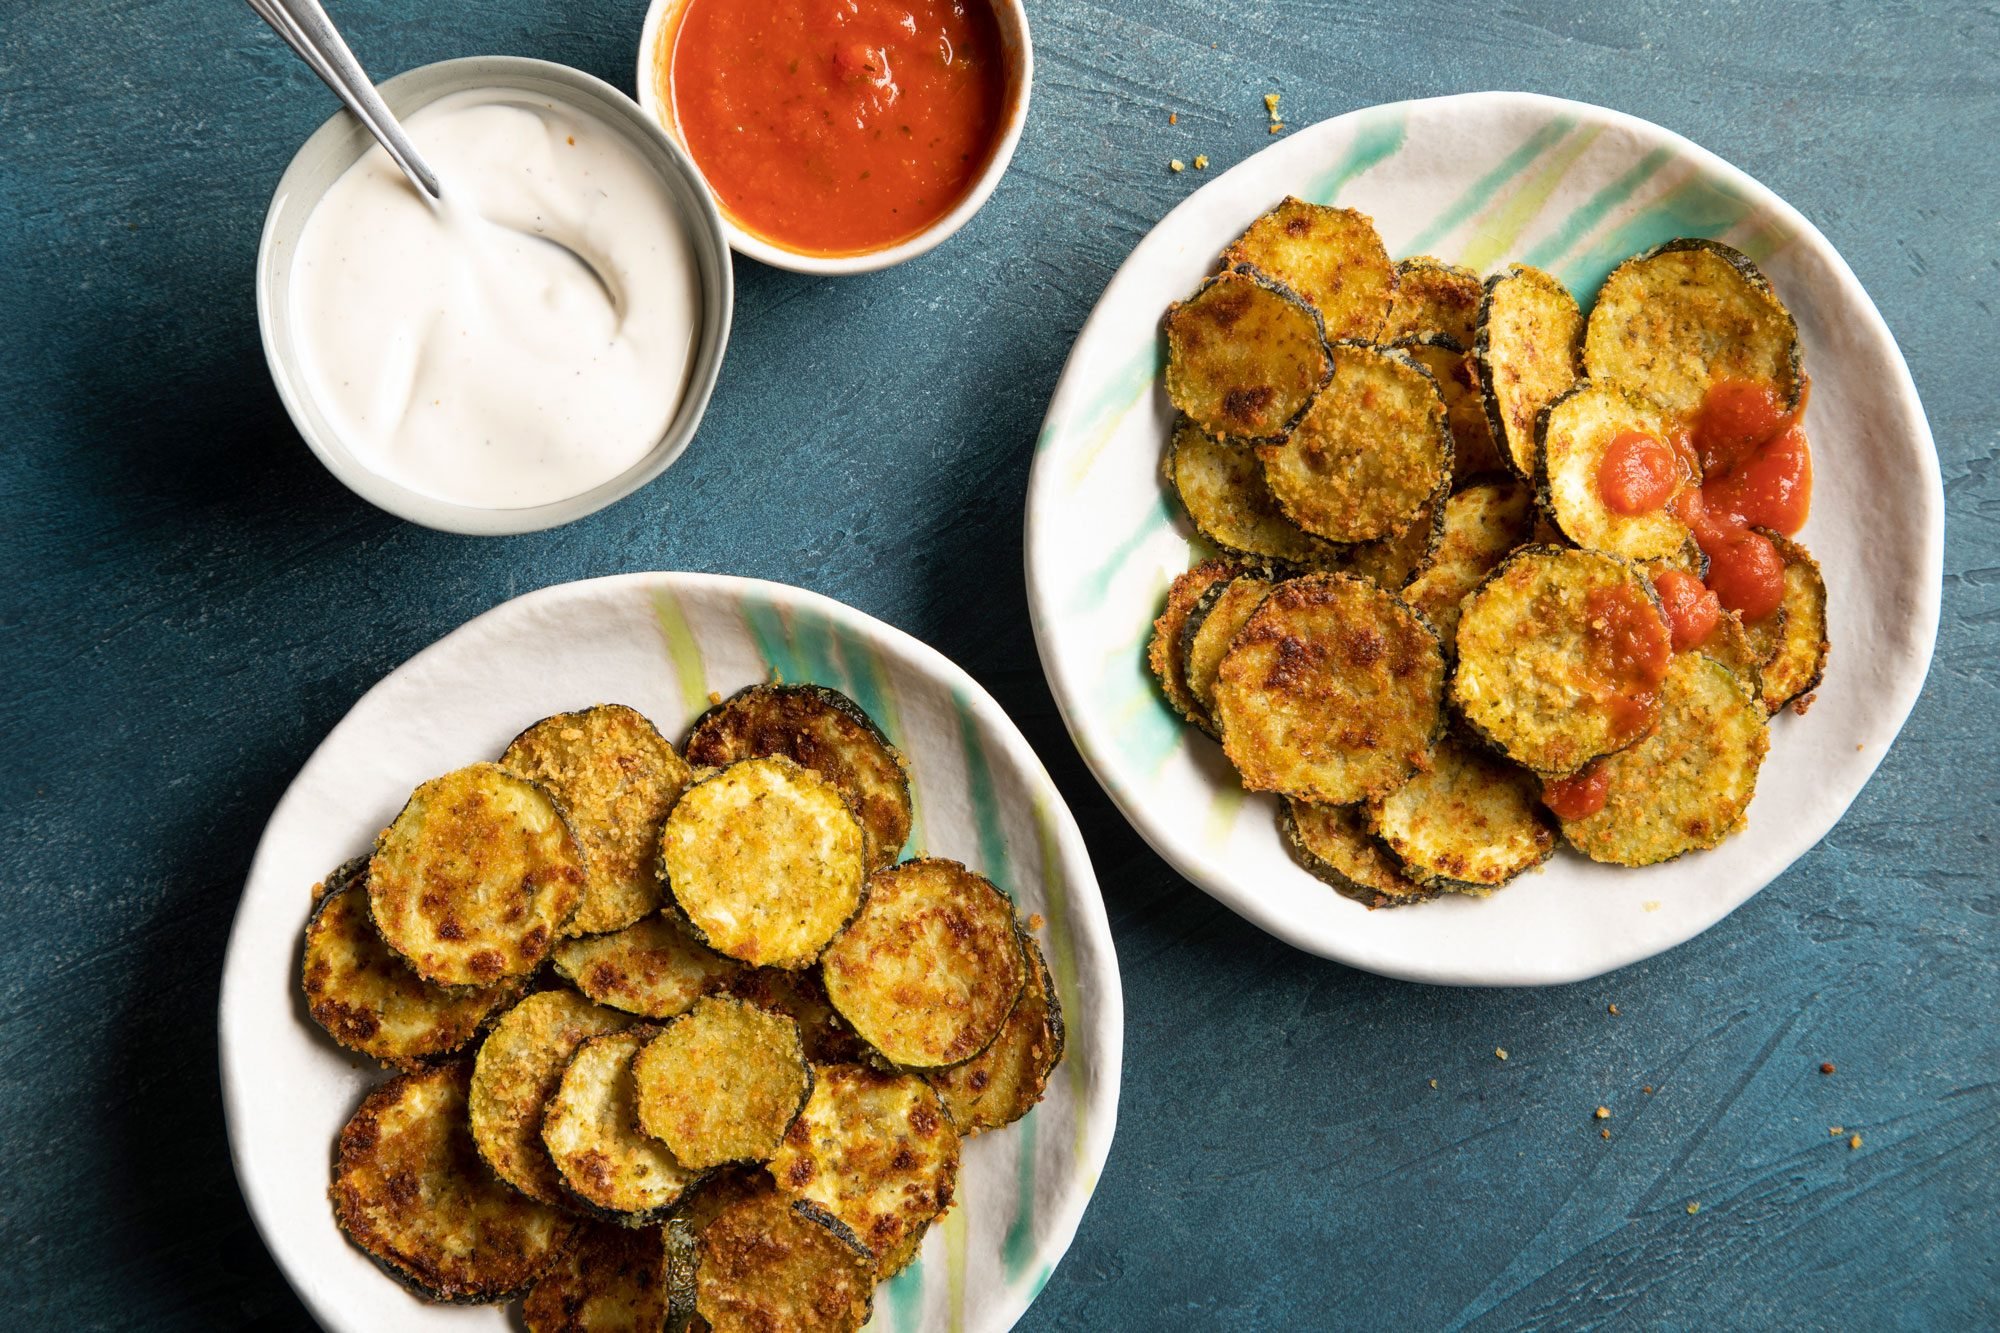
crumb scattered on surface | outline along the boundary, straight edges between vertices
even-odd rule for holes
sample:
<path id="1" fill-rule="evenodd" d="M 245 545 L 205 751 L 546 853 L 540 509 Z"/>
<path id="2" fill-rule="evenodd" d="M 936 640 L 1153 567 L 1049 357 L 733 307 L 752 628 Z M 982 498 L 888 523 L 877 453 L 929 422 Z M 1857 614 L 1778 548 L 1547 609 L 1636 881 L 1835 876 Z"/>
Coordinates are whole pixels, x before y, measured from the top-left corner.
<path id="1" fill-rule="evenodd" d="M 1852 1135 L 1848 1142 L 1849 1150 L 1855 1150 L 1863 1147 L 1863 1137 L 1858 1133 Z"/>
<path id="2" fill-rule="evenodd" d="M 710 691 L 707 697 L 711 705 L 719 705 L 723 700 L 722 695 L 717 691 Z"/>
<path id="3" fill-rule="evenodd" d="M 1658 911 L 1661 905 L 1660 901 L 1642 901 L 1642 909 L 1648 913 Z"/>
<path id="4" fill-rule="evenodd" d="M 1285 127 L 1282 122 L 1273 122 L 1267 128 L 1267 133 L 1275 135 L 1283 131 Z"/>
<path id="5" fill-rule="evenodd" d="M 1608 1013 L 1612 1016 L 1618 1016 L 1620 1012 L 1619 1008 L 1615 1003 L 1607 1004 Z"/>
<path id="6" fill-rule="evenodd" d="M 1690 1215 L 1694 1215 L 1698 1213 L 1700 1209 L 1700 1205 L 1699 1201 L 1690 1201 L 1686 1207 L 1686 1212 Z"/>
<path id="7" fill-rule="evenodd" d="M 1838 1137 L 1846 1132 L 1843 1126 L 1837 1125 L 1829 1126 L 1829 1135 L 1833 1137 Z"/>
<path id="8" fill-rule="evenodd" d="M 1816 699 L 1816 692 L 1805 695 L 1792 704 L 1792 711 L 1798 716 L 1805 716 Z"/>
<path id="9" fill-rule="evenodd" d="M 1028 919 L 1027 924 L 1030 931 L 1040 931 L 1046 925 L 1046 920 L 1041 913 L 1032 913 Z"/>
<path id="10" fill-rule="evenodd" d="M 1169 163 L 1169 170 L 1174 173 L 1179 173 L 1185 170 L 1185 165 L 1181 159 L 1172 159 Z"/>
<path id="11" fill-rule="evenodd" d="M 1494 1053 L 1497 1059 L 1504 1061 L 1508 1059 L 1508 1051 L 1504 1048 L 1496 1048 Z"/>
<path id="12" fill-rule="evenodd" d="M 1280 93 L 1265 93 L 1263 99 L 1269 120 L 1276 123 L 1279 119 L 1277 108 L 1281 99 Z"/>
<path id="13" fill-rule="evenodd" d="M 1830 1062 L 1822 1062 L 1819 1067 L 1819 1070 L 1822 1075 L 1833 1075 L 1836 1071 L 1836 1067 L 1834 1063 Z"/>
<path id="14" fill-rule="evenodd" d="M 1197 154 L 1193 160 L 1193 166 L 1198 170 L 1206 169 L 1209 160 L 1206 155 Z"/>
<path id="15" fill-rule="evenodd" d="M 1600 1131 L 1602 1139 L 1609 1140 L 1611 1136 L 1610 1130 L 1606 1128 Z"/>
<path id="16" fill-rule="evenodd" d="M 1429 1085 L 1432 1089 L 1436 1089 L 1438 1086 L 1438 1080 L 1434 1078 L 1429 1080 Z"/>
<path id="17" fill-rule="evenodd" d="M 1610 1112 L 1607 1106 L 1601 1105 L 1596 1108 L 1595 1113 L 1596 1118 L 1601 1120 L 1609 1118 Z"/>
<path id="18" fill-rule="evenodd" d="M 1170 111 L 1168 118 L 1169 125 L 1177 125 L 1178 121 L 1178 114 Z"/>

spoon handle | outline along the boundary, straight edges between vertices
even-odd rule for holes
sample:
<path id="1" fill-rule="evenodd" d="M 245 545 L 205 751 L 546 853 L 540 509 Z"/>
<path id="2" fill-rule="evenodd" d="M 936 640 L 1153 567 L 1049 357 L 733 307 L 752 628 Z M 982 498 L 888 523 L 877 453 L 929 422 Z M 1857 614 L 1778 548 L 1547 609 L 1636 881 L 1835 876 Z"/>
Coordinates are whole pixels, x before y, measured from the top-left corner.
<path id="1" fill-rule="evenodd" d="M 438 180 L 387 106 L 317 0 L 247 0 L 251 7 L 312 68 L 351 112 L 357 116 L 414 184 L 433 199 L 442 198 Z"/>

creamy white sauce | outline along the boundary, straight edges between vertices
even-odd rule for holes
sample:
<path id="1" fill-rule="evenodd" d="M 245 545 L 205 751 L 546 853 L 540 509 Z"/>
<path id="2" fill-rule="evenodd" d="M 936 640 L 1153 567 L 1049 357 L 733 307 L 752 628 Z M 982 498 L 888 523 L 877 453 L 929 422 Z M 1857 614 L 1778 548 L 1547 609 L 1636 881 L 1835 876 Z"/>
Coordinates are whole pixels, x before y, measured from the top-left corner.
<path id="1" fill-rule="evenodd" d="M 417 192 L 378 145 L 342 176 L 307 217 L 294 261 L 290 293 L 294 335 L 309 393 L 359 463 L 384 477 L 441 500 L 489 508 L 521 508 L 575 496 L 621 474 L 655 448 L 671 421 L 686 387 L 699 313 L 700 279 L 679 213 L 663 181 L 619 131 L 578 108 L 496 88 L 451 94 L 413 113 L 403 124 L 442 182 L 442 205 Z"/>

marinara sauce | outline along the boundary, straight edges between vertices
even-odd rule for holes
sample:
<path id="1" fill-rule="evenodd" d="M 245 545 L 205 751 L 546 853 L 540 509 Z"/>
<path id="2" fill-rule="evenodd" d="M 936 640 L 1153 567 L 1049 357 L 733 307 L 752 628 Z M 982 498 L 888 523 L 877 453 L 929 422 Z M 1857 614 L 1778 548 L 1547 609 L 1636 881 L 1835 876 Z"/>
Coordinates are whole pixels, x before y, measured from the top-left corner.
<path id="1" fill-rule="evenodd" d="M 729 218 L 744 230 L 793 251 L 826 256 L 882 250 L 922 231 L 956 207 L 981 176 L 1001 134 L 1007 111 L 1008 80 L 998 23 L 987 0 L 687 0 L 672 31 L 663 92 L 682 139 Z"/>
<path id="2" fill-rule="evenodd" d="M 1711 562 L 1707 582 L 1725 607 L 1739 612 L 1746 622 L 1756 622 L 1772 614 L 1782 601 L 1784 561 L 1770 541 L 1752 529 L 1765 528 L 1790 537 L 1804 525 L 1810 506 L 1812 479 L 1810 449 L 1797 421 L 1804 409 L 1805 393 L 1789 411 L 1769 384 L 1726 380 L 1712 385 L 1691 422 L 1691 441 L 1703 471 L 1699 509 L 1689 517 L 1696 539 Z"/>

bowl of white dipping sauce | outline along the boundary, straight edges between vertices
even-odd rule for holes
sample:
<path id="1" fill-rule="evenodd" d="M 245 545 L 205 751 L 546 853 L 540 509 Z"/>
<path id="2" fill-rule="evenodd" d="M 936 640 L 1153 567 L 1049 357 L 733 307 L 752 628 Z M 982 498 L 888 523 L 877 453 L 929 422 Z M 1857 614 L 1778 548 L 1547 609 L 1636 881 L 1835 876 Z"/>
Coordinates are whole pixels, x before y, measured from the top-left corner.
<path id="1" fill-rule="evenodd" d="M 692 164 L 649 115 L 607 83 L 569 67 L 521 57 L 472 57 L 425 66 L 384 82 L 380 91 L 442 183 L 441 202 L 418 192 L 353 116 L 341 111 L 309 138 L 283 175 L 267 215 L 259 254 L 258 307 L 264 348 L 282 400 L 308 446 L 343 483 L 378 507 L 428 527 L 481 535 L 551 528 L 598 510 L 654 479 L 686 449 L 711 394 L 730 329 L 734 285 L 723 222 Z"/>

